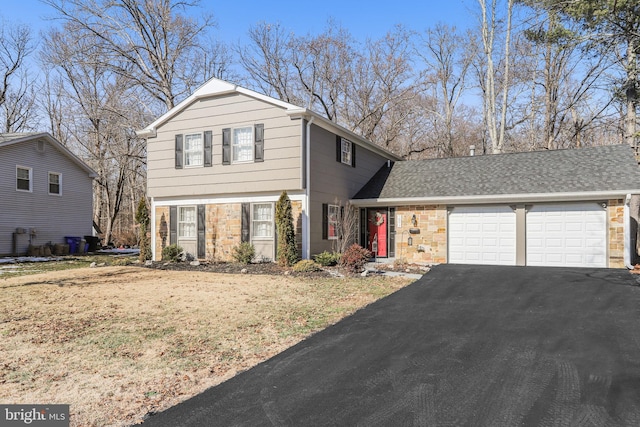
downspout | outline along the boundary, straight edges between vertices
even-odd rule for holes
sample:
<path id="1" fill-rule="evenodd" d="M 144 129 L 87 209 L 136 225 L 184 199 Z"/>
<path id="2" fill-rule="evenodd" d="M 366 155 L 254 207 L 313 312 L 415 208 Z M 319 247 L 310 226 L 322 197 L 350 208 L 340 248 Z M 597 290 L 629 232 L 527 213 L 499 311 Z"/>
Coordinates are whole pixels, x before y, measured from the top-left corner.
<path id="1" fill-rule="evenodd" d="M 151 206 L 150 221 L 151 227 L 150 231 L 151 237 L 150 241 L 152 254 L 152 260 L 156 261 L 156 226 L 155 215 L 156 217 L 155 210 L 155 205 L 154 198 L 152 197 L 150 198 Z"/>
<path id="2" fill-rule="evenodd" d="M 635 268 L 631 264 L 631 240 L 630 229 L 631 231 L 630 222 L 630 208 L 631 194 L 627 194 L 624 205 L 624 210 L 623 214 L 624 218 L 624 254 L 623 258 L 625 267 L 629 269 L 629 270 L 633 270 Z"/>
<path id="3" fill-rule="evenodd" d="M 310 259 L 310 216 L 309 212 L 310 206 L 310 186 L 311 182 L 310 175 L 311 177 L 310 168 L 310 152 L 311 146 L 310 142 L 311 138 L 311 126 L 314 121 L 314 117 L 312 116 L 306 125 L 306 149 L 305 155 L 306 171 L 305 169 L 306 177 L 305 196 L 303 205 L 303 209 L 305 213 L 303 217 L 302 229 L 303 237 L 303 248 L 302 259 Z"/>

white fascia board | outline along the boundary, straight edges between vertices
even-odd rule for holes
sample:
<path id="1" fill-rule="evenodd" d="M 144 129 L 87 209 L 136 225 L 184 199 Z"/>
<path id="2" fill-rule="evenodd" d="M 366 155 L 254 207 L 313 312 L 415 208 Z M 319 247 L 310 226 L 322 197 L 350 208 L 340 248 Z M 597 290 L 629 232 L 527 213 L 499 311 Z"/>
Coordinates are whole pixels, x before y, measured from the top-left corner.
<path id="1" fill-rule="evenodd" d="M 314 123 L 320 127 L 331 132 L 344 137 L 357 144 L 384 157 L 389 158 L 395 161 L 402 161 L 402 158 L 368 140 L 336 123 L 333 122 L 313 111 L 303 108 L 297 108 L 292 110 L 287 111 L 287 113 L 292 119 L 297 118 L 303 118 L 307 119 L 314 118 Z"/>
<path id="2" fill-rule="evenodd" d="M 521 203 L 563 202 L 586 201 L 592 201 L 612 199 L 624 199 L 627 194 L 640 194 L 640 189 L 635 189 L 631 190 L 599 191 L 576 193 L 543 193 L 521 194 L 490 195 L 472 196 L 430 197 L 389 198 L 373 199 L 354 199 L 350 200 L 351 204 L 355 206 L 368 206 L 372 205 L 395 206 L 423 204 L 469 205 L 478 204 L 498 204 Z"/>
<path id="3" fill-rule="evenodd" d="M 214 196 L 210 196 L 199 198 L 154 198 L 155 206 L 195 205 L 200 204 L 220 204 L 243 203 L 251 203 L 276 202 L 282 193 L 277 194 L 259 195 L 240 195 L 222 196 L 218 197 Z M 287 192 L 288 196 L 291 201 L 303 201 L 306 196 L 303 192 L 299 193 L 291 193 Z"/>

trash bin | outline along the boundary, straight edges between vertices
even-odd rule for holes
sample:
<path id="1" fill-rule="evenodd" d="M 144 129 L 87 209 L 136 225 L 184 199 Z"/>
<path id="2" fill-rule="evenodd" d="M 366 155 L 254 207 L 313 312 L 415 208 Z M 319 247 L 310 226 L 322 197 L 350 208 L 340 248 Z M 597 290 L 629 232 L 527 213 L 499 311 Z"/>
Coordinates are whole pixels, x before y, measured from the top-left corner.
<path id="1" fill-rule="evenodd" d="M 88 245 L 88 247 L 87 251 L 90 252 L 94 252 L 98 250 L 99 248 L 100 238 L 96 236 L 84 236 L 84 238 Z"/>
<path id="2" fill-rule="evenodd" d="M 65 236 L 66 243 L 69 245 L 69 252 L 70 254 L 74 254 L 80 251 L 80 247 L 81 237 L 69 236 Z"/>

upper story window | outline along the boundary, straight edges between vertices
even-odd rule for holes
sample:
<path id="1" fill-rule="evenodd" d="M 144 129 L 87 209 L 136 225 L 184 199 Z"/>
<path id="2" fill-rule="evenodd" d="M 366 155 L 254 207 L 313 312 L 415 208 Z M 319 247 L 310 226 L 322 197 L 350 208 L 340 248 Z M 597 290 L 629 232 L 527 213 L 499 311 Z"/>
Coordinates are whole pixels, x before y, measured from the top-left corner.
<path id="1" fill-rule="evenodd" d="M 354 167 L 356 167 L 356 145 L 352 142 L 346 139 L 336 135 L 336 161 L 340 163 Z"/>
<path id="2" fill-rule="evenodd" d="M 196 166 L 203 166 L 203 142 L 201 133 L 196 134 L 189 134 L 185 135 L 184 140 L 184 163 L 185 167 Z"/>
<path id="3" fill-rule="evenodd" d="M 350 165 L 352 164 L 352 143 L 346 139 L 342 139 L 341 142 L 341 162 L 345 164 Z"/>
<path id="4" fill-rule="evenodd" d="M 245 127 L 241 128 L 237 128 L 233 129 L 233 162 L 248 162 L 253 161 L 254 144 L 253 127 Z"/>
<path id="5" fill-rule="evenodd" d="M 49 194 L 54 195 L 61 195 L 61 173 L 49 172 L 48 177 L 48 188 Z"/>
<path id="6" fill-rule="evenodd" d="M 16 190 L 20 191 L 24 191 L 31 192 L 32 190 L 32 168 L 19 166 L 16 166 Z"/>

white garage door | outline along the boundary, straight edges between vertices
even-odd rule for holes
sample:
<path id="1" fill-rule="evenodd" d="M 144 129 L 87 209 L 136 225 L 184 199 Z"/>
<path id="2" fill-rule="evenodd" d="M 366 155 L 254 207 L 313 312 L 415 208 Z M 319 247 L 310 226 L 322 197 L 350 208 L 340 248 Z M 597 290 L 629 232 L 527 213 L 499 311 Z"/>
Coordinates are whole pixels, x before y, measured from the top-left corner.
<path id="1" fill-rule="evenodd" d="M 455 207 L 449 216 L 449 263 L 509 265 L 516 265 L 516 216 L 513 210 L 507 206 L 493 206 L 489 207 Z"/>
<path id="2" fill-rule="evenodd" d="M 537 205 L 529 209 L 526 216 L 526 253 L 527 265 L 536 266 L 567 266 L 590 267 L 607 267 L 607 243 L 606 212 L 603 207 L 595 203 L 575 204 Z"/>

